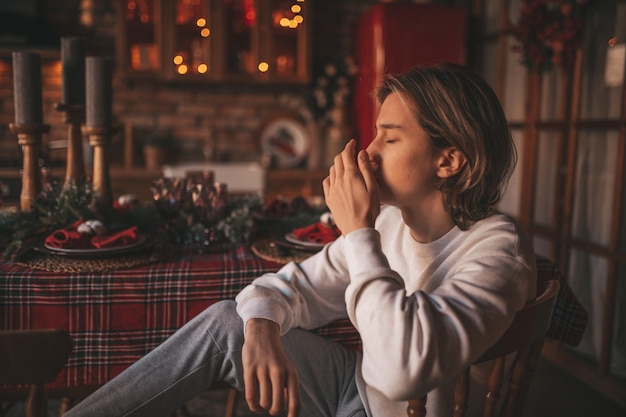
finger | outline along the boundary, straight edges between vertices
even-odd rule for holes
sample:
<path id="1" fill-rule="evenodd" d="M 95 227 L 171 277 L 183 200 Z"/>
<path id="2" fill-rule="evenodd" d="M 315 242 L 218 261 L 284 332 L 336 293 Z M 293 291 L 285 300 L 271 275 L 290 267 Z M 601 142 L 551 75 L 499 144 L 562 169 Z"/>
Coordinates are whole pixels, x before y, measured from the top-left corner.
<path id="1" fill-rule="evenodd" d="M 323 192 L 326 199 L 328 198 L 328 196 L 330 189 L 330 177 L 326 177 L 322 182 Z"/>
<path id="2" fill-rule="evenodd" d="M 341 154 L 342 158 L 342 164 L 346 170 L 352 170 L 356 171 L 357 167 L 355 159 L 356 143 L 354 139 L 349 141 L 347 145 L 345 146 L 344 150 Z"/>
<path id="3" fill-rule="evenodd" d="M 337 174 L 336 173 L 336 169 L 335 165 L 331 165 L 331 166 L 329 169 L 329 177 L 328 175 L 329 181 L 331 181 L 332 182 L 335 178 Z"/>
<path id="4" fill-rule="evenodd" d="M 272 384 L 269 378 L 264 374 L 259 376 L 259 405 L 263 410 L 267 410 L 271 406 L 272 396 Z"/>
<path id="5" fill-rule="evenodd" d="M 259 407 L 258 391 L 258 385 L 257 380 L 255 376 L 252 372 L 244 372 L 244 382 L 245 390 L 244 390 L 246 402 L 251 411 L 259 413 L 263 410 Z"/>
<path id="6" fill-rule="evenodd" d="M 377 185 L 371 165 L 369 161 L 369 156 L 366 150 L 361 150 L 358 155 L 358 166 L 361 173 L 363 177 L 367 190 L 371 192 L 371 191 L 376 189 Z"/>
<path id="7" fill-rule="evenodd" d="M 333 164 L 331 167 L 331 172 L 333 169 L 336 177 L 341 177 L 343 174 L 344 170 L 343 155 L 342 157 L 343 151 L 335 156 L 333 160 Z"/>
<path id="8" fill-rule="evenodd" d="M 298 377 L 296 372 L 289 377 L 287 382 L 288 400 L 288 417 L 296 417 L 299 415 L 301 403 L 300 404 L 300 399 L 299 382 Z"/>
<path id="9" fill-rule="evenodd" d="M 350 150 L 351 153 L 354 153 L 354 149 L 356 148 L 356 140 L 354 139 L 350 139 L 346 144 L 344 147 L 344 151 L 346 150 Z"/>
<path id="10" fill-rule="evenodd" d="M 274 415 L 283 410 L 285 406 L 285 380 L 282 373 L 278 372 L 272 378 L 272 403 L 269 409 L 270 414 Z"/>

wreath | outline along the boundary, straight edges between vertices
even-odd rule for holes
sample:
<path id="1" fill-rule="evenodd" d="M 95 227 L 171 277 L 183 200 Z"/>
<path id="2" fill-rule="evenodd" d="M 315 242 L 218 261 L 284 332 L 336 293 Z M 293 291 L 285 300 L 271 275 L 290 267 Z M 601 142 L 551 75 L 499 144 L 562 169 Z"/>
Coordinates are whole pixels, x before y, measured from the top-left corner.
<path id="1" fill-rule="evenodd" d="M 513 29 L 513 34 L 519 43 L 515 45 L 513 49 L 523 54 L 522 63 L 530 69 L 542 72 L 551 70 L 555 66 L 559 66 L 564 69 L 570 69 L 574 64 L 577 50 L 581 44 L 583 21 L 583 9 L 588 0 L 523 0 L 519 22 Z"/>

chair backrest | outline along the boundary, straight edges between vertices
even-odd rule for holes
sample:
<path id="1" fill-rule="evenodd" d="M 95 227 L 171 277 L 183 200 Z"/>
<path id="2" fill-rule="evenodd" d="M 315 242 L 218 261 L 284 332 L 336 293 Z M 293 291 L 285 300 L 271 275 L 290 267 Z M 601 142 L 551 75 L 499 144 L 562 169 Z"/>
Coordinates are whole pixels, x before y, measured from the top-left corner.
<path id="1" fill-rule="evenodd" d="M 524 405 L 529 385 L 542 348 L 545 336 L 549 328 L 556 299 L 559 289 L 559 283 L 556 279 L 546 282 L 544 291 L 533 301 L 528 303 L 524 308 L 517 313 L 511 325 L 501 338 L 483 354 L 474 364 L 494 360 L 489 376 L 484 397 L 483 416 L 495 416 L 505 371 L 505 356 L 516 352 L 508 385 L 499 414 L 507 417 L 520 416 Z M 454 417 L 461 417 L 465 415 L 469 393 L 470 377 L 470 366 L 457 377 L 454 398 Z M 424 417 L 426 413 L 426 396 L 409 401 L 407 412 L 408 417 Z"/>
<path id="2" fill-rule="evenodd" d="M 73 347 L 73 341 L 68 331 L 53 329 L 0 331 L 0 384 L 13 385 L 28 385 L 29 389 L 26 404 L 26 416 L 37 417 L 47 415 L 47 401 L 44 384 L 54 381 L 68 359 Z"/>
<path id="3" fill-rule="evenodd" d="M 207 162 L 205 163 L 189 163 L 177 165 L 163 165 L 162 170 L 163 176 L 169 178 L 184 178 L 187 174 L 192 172 L 213 171 L 215 177 L 215 181 L 226 183 L 229 194 L 256 194 L 260 196 L 264 195 L 266 184 L 266 174 L 265 170 L 260 163 L 254 162 Z"/>

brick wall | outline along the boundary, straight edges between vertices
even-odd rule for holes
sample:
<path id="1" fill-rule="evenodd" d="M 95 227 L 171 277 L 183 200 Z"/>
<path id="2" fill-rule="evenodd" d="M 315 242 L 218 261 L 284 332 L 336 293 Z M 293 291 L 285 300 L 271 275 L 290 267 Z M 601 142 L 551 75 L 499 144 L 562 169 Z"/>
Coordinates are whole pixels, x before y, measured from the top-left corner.
<path id="1" fill-rule="evenodd" d="M 310 92 L 309 87 L 243 86 L 207 84 L 169 84 L 144 82 L 126 83 L 116 82 L 114 89 L 114 111 L 119 123 L 129 123 L 139 128 L 171 131 L 180 151 L 172 159 L 188 161 L 205 159 L 211 157 L 234 160 L 259 160 L 259 134 L 265 122 L 275 115 L 292 111 L 294 102 L 305 100 Z M 115 10 L 112 0 L 50 0 L 42 2 L 44 18 L 62 35 L 79 35 L 87 38 L 89 55 L 114 55 L 114 32 Z M 356 18 L 376 0 L 310 0 L 312 16 L 312 55 L 314 64 L 353 55 L 352 34 Z M 19 164 L 19 152 L 16 139 L 6 126 L 14 119 L 10 51 L 4 51 L 0 56 L 0 165 Z M 50 133 L 44 138 L 47 143 L 60 144 L 66 137 L 66 127 L 61 114 L 54 110 L 54 104 L 61 99 L 61 70 L 58 60 L 58 52 L 47 52 L 44 56 L 43 74 L 44 122 L 51 125 Z M 112 150 L 114 162 L 122 163 L 122 134 L 115 136 Z M 64 149 L 51 151 L 47 158 L 53 160 L 64 158 Z"/>

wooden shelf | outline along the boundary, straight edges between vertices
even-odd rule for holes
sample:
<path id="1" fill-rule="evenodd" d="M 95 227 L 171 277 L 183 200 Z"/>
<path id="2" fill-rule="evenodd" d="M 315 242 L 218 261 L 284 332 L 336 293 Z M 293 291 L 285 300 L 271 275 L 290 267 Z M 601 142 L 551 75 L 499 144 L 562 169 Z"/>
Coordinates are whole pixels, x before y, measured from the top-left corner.
<path id="1" fill-rule="evenodd" d="M 323 197 L 322 181 L 328 174 L 327 170 L 288 169 L 290 170 L 268 170 L 266 178 L 266 199 L 269 200 L 278 196 L 282 196 L 289 199 L 299 196 L 306 198 Z M 150 187 L 153 181 L 161 176 L 161 170 L 148 170 L 144 168 L 124 168 L 120 166 L 112 166 L 109 170 L 114 199 L 123 194 L 135 194 L 143 201 L 150 200 L 152 196 Z M 8 181 L 19 186 L 20 168 L 0 168 L 0 180 Z M 62 180 L 65 175 L 65 168 L 61 167 L 51 169 L 50 175 L 55 179 Z M 19 198 L 19 190 L 13 190 L 11 199 Z"/>

